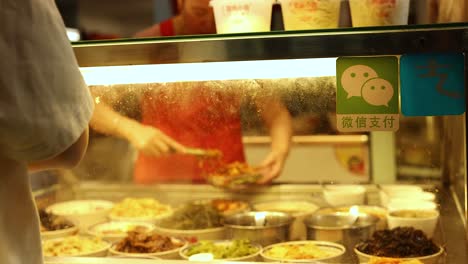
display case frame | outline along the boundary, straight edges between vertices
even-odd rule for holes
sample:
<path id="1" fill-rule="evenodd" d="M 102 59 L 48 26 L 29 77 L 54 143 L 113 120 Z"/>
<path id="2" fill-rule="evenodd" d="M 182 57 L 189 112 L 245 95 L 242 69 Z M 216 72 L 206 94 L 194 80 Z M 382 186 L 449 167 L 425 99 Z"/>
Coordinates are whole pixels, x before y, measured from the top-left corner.
<path id="1" fill-rule="evenodd" d="M 320 58 L 347 56 L 399 55 L 407 53 L 466 53 L 468 49 L 468 24 L 452 24 L 399 26 L 337 29 L 327 30 L 256 33 L 175 37 L 86 42 L 74 43 L 73 47 L 80 67 L 159 64 L 269 60 Z M 441 215 L 441 226 L 445 234 L 446 248 L 450 249 L 445 263 L 461 263 L 468 259 L 466 242 L 468 235 L 466 224 L 467 215 L 468 185 L 466 167 L 468 162 L 466 154 L 466 126 L 468 122 L 466 114 L 462 118 L 454 119 L 446 117 L 444 130 L 450 130 L 454 122 L 463 122 L 464 138 L 450 138 L 454 134 L 444 133 L 444 142 L 464 142 L 464 177 L 461 189 L 454 186 L 456 181 L 451 174 L 454 170 L 449 163 L 451 152 L 446 149 L 443 178 L 439 184 L 433 186 L 440 197 Z M 465 79 L 468 78 L 468 60 L 465 56 Z M 90 198 L 89 192 L 83 196 Z M 468 82 L 465 80 L 465 88 Z"/>

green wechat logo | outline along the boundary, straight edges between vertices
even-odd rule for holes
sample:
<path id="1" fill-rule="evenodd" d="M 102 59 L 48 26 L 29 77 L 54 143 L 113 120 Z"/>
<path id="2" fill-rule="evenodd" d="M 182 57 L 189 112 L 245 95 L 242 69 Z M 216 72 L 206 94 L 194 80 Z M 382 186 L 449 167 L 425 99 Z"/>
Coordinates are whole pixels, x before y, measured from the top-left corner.
<path id="1" fill-rule="evenodd" d="M 341 77 L 341 84 L 347 95 L 347 100 L 354 96 L 357 97 L 362 97 L 364 101 L 373 106 L 384 106 L 388 107 L 388 103 L 392 98 L 394 94 L 394 89 L 391 83 L 383 78 L 379 78 L 377 72 L 369 66 L 363 65 L 354 65 L 347 68 L 343 73 Z"/>

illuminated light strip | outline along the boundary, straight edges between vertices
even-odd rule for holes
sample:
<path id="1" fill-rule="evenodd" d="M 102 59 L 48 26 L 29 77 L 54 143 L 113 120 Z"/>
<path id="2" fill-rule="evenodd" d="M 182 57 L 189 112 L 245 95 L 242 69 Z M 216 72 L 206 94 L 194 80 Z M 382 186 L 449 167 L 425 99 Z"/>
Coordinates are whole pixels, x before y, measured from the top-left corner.
<path id="1" fill-rule="evenodd" d="M 124 84 L 180 82 L 187 81 L 230 80 L 253 79 L 266 79 L 287 78 L 310 77 L 335 76 L 336 72 L 336 58 L 317 58 L 313 59 L 298 59 L 276 60 L 252 61 L 218 62 L 167 64 L 143 65 L 119 66 L 82 67 L 81 71 L 87 84 L 90 85 L 101 85 Z"/>

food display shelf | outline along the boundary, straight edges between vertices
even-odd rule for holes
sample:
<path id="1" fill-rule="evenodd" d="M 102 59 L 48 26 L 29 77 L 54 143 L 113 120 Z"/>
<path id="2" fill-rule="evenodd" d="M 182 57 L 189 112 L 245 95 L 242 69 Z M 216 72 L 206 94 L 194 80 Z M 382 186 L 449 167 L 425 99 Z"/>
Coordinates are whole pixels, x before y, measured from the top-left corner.
<path id="1" fill-rule="evenodd" d="M 83 182 L 76 190 L 76 199 L 103 199 L 117 202 L 126 197 L 153 197 L 163 202 L 167 202 L 176 205 L 189 201 L 204 199 L 226 198 L 239 199 L 253 203 L 263 201 L 294 200 L 310 201 L 320 207 L 329 207 L 323 196 L 323 186 L 315 184 L 279 184 L 268 187 L 252 189 L 247 192 L 230 192 L 207 185 L 173 184 L 149 186 L 121 184 L 111 184 L 91 182 Z M 446 252 L 441 263 L 463 263 L 467 256 L 465 235 L 463 231 L 465 226 L 461 204 L 452 189 L 440 187 L 433 185 L 420 185 L 424 189 L 435 193 L 440 212 L 440 220 L 433 239 L 436 243 L 444 246 Z M 378 193 L 379 189 L 378 185 L 368 184 L 366 188 L 366 205 L 380 205 Z M 96 263 L 91 257 L 87 263 L 85 258 L 70 258 L 64 259 L 58 258 L 49 261 L 50 264 L 69 264 Z M 108 258 L 100 258 L 104 263 L 119 264 Z M 353 256 L 341 263 L 357 263 Z M 189 263 L 185 261 L 170 261 L 170 263 Z M 148 262 L 138 261 L 128 263 L 136 264 Z M 157 264 L 158 260 L 149 260 Z M 168 263 L 167 259 L 159 263 Z"/>

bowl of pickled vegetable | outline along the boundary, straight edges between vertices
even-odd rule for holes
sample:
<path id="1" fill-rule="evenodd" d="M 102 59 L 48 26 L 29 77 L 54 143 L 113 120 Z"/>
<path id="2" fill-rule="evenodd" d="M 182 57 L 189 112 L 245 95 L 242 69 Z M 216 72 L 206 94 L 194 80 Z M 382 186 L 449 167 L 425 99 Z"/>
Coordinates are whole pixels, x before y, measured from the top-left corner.
<path id="1" fill-rule="evenodd" d="M 190 260 L 194 255 L 203 254 L 207 254 L 211 255 L 211 260 L 238 261 L 254 261 L 258 260 L 262 248 L 260 245 L 252 243 L 248 240 L 220 240 L 216 241 L 210 240 L 206 240 L 193 244 L 189 245 L 184 248 L 180 250 L 179 255 L 184 259 Z"/>
<path id="2" fill-rule="evenodd" d="M 275 244 L 265 247 L 260 254 L 264 261 L 269 262 L 296 263 L 306 263 L 311 262 L 316 263 L 340 263 L 346 250 L 344 246 L 336 243 L 326 241 L 305 240 L 301 241 L 292 241 Z"/>
<path id="3" fill-rule="evenodd" d="M 381 257 L 398 260 L 418 260 L 425 264 L 434 264 L 438 263 L 444 252 L 444 248 L 436 244 L 424 234 L 423 230 L 419 230 L 412 227 L 397 227 L 397 228 L 382 230 L 374 232 L 371 238 L 360 243 L 355 246 L 354 251 L 358 257 L 360 263 L 368 263 L 372 258 Z"/>
<path id="4" fill-rule="evenodd" d="M 176 209 L 171 216 L 161 220 L 155 227 L 155 232 L 166 235 L 176 237 L 180 237 L 191 242 L 196 242 L 202 240 L 223 240 L 225 236 L 225 229 L 223 225 L 223 215 L 210 204 L 194 202 L 183 204 L 183 205 Z"/>

